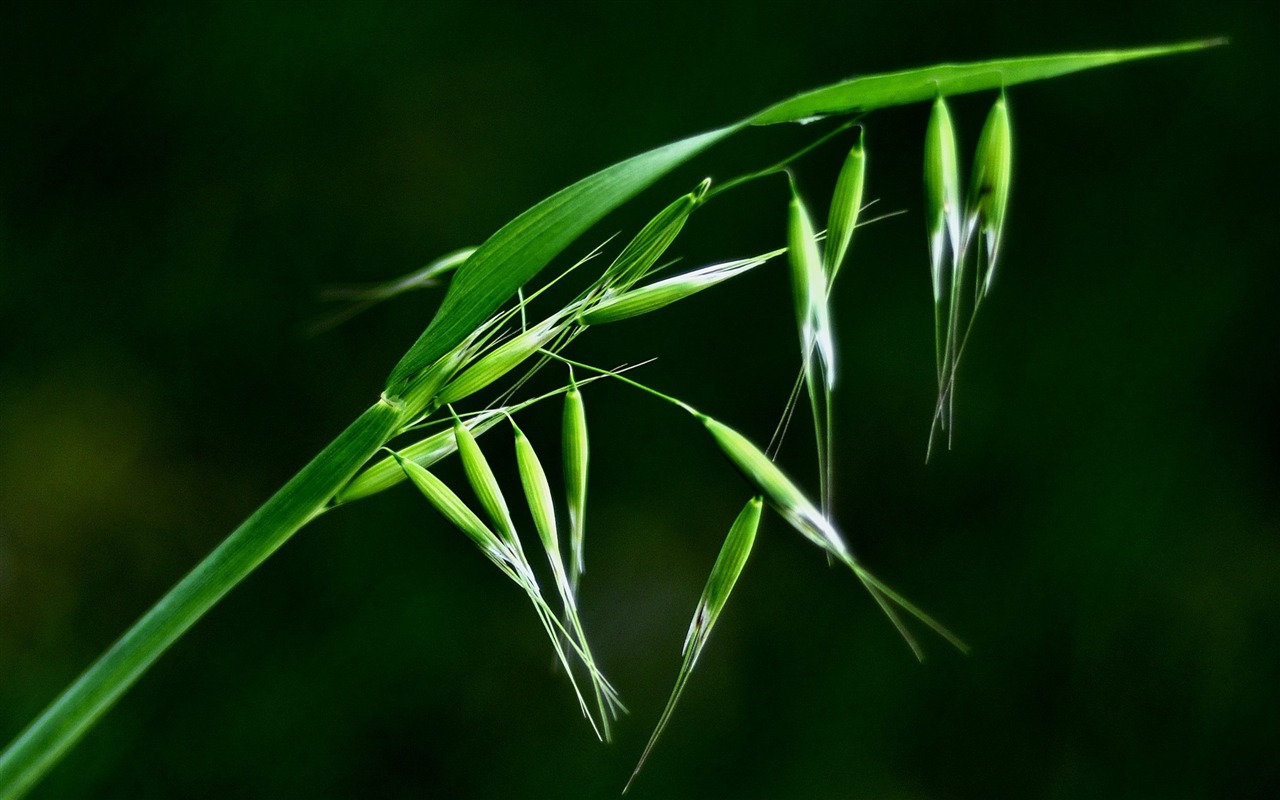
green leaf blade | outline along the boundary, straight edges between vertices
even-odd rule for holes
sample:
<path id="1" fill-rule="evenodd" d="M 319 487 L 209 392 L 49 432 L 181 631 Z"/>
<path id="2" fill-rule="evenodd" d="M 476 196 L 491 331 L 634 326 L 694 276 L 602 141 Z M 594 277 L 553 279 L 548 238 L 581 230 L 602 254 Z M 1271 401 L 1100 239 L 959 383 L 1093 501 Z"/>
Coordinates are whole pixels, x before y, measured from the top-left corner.
<path id="1" fill-rule="evenodd" d="M 1142 48 L 1002 59 L 962 64 L 947 64 L 856 78 L 803 93 L 768 108 L 750 119 L 752 125 L 767 125 L 804 120 L 825 115 L 864 112 L 887 107 L 931 100 L 940 94 L 953 95 L 1000 88 L 1022 83 L 1057 77 L 1079 71 L 1131 61 L 1203 49 L 1224 44 L 1224 39 L 1208 39 L 1169 45 Z"/>

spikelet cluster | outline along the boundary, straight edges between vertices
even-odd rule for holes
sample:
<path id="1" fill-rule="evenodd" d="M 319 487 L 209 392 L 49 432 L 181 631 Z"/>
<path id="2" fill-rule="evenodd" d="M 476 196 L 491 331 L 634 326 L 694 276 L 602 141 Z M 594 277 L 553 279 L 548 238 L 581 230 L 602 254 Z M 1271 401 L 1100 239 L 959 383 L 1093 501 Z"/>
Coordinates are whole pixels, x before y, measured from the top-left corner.
<path id="1" fill-rule="evenodd" d="M 959 363 L 982 301 L 989 293 L 999 259 L 1010 194 L 1012 162 L 1012 137 L 1006 96 L 1002 92 L 989 113 L 978 141 L 969 191 L 963 206 L 956 134 L 946 102 L 940 95 L 934 104 L 925 139 L 924 180 L 931 271 L 935 314 L 935 340 L 938 395 L 929 440 L 930 453 L 937 430 L 946 430 L 949 443 L 954 432 L 954 388 Z M 982 239 L 977 254 L 970 258 L 975 237 Z"/>

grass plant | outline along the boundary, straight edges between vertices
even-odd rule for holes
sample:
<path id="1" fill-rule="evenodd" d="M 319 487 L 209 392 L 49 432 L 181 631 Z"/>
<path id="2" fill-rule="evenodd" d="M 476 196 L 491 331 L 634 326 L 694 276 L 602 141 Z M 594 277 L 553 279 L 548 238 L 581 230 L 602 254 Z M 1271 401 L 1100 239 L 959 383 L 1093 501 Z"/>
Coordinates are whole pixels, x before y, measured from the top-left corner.
<path id="1" fill-rule="evenodd" d="M 1201 41 L 1176 45 L 944 65 L 852 79 L 798 95 L 743 119 L 634 156 L 572 184 L 521 214 L 479 246 L 446 255 L 413 275 L 371 290 L 347 294 L 353 309 L 454 275 L 437 314 L 396 365 L 373 404 L 218 546 L 64 691 L 0 755 L 0 800 L 23 796 L 197 620 L 304 526 L 323 514 L 410 480 L 447 522 L 468 537 L 530 600 L 586 718 L 604 739 L 622 706 L 587 642 L 578 611 L 577 587 L 583 573 L 588 455 L 583 390 L 593 379 L 623 380 L 691 413 L 755 493 L 733 525 L 693 615 L 676 686 L 644 755 L 667 723 L 751 550 L 765 503 L 831 559 L 848 567 L 919 653 L 898 612 L 904 610 L 962 648 L 959 639 L 867 570 L 852 553 L 832 516 L 830 434 L 836 371 L 830 288 L 849 251 L 866 188 L 866 115 L 888 107 L 935 102 L 926 169 L 930 259 L 938 320 L 938 424 L 952 431 L 955 373 L 977 308 L 990 286 L 1000 249 L 1012 169 L 1007 91 L 1011 86 L 1111 64 L 1200 49 L 1216 43 Z M 648 314 L 764 265 L 786 251 L 792 264 L 802 372 L 817 435 L 820 490 L 817 503 L 746 435 L 684 403 L 610 370 L 574 362 L 561 353 L 588 328 Z M 811 148 L 714 186 L 709 179 L 667 204 L 565 306 L 546 312 L 537 276 L 604 217 L 709 148 L 754 126 L 817 121 L 837 117 L 835 131 L 815 135 L 812 147 L 842 135 L 855 137 L 831 203 L 824 249 L 799 189 L 792 185 L 790 238 L 785 247 L 752 257 L 732 259 L 661 280 L 650 279 L 702 205 L 787 167 Z M 504 491 L 479 445 L 506 420 L 513 431 L 524 498 L 554 579 L 559 611 L 548 601 L 528 558 Z M 959 151 L 944 97 L 980 91 L 1000 93 L 980 142 L 968 204 L 960 207 Z M 563 395 L 566 403 L 561 445 L 568 492 L 557 494 L 538 455 L 513 418 L 531 405 Z M 521 400 L 515 398 L 528 375 L 557 361 L 578 364 L 562 389 Z M 428 468 L 458 451 L 470 486 L 489 523 Z M 973 235 L 984 241 L 970 299 L 964 304 L 966 251 Z M 568 561 L 563 556 L 556 506 L 568 509 Z M 495 401 L 476 402 L 488 389 L 514 381 Z M 593 704 L 577 686 L 584 673 L 592 686 Z M 859 114 L 856 134 L 839 118 Z M 570 268 L 560 278 L 584 274 Z"/>

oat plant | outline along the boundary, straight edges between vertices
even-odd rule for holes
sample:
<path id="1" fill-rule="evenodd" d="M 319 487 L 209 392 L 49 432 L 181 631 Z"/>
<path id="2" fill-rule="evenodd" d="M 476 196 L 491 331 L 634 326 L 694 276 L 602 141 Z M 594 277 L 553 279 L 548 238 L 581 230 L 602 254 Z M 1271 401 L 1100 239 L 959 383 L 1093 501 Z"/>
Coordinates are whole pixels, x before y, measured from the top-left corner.
<path id="1" fill-rule="evenodd" d="M 395 366 L 374 402 L 170 591 L 16 737 L 0 757 L 0 800 L 24 795 L 170 646 L 228 592 L 311 520 L 408 481 L 444 525 L 467 537 L 529 601 L 585 718 L 603 740 L 624 708 L 590 644 L 579 610 L 578 588 L 585 577 L 589 455 L 586 394 L 597 380 L 623 381 L 675 409 L 743 475 L 745 507 L 732 525 L 694 611 L 672 695 L 640 762 L 655 745 L 746 566 L 765 507 L 856 578 L 919 654 L 906 618 L 914 618 L 963 650 L 958 638 L 867 569 L 854 553 L 831 511 L 833 396 L 838 385 L 832 285 L 853 253 L 857 228 L 865 222 L 868 152 L 876 145 L 870 113 L 903 104 L 934 103 L 934 112 L 925 137 L 927 254 L 915 254 L 930 269 L 937 325 L 937 430 L 954 430 L 954 380 L 974 319 L 999 264 L 1012 166 L 1009 88 L 1071 72 L 1211 46 L 1206 41 L 1159 47 L 1009 59 L 918 69 L 856 78 L 800 94 L 731 124 L 644 152 L 578 181 L 522 213 L 477 247 L 458 250 L 395 282 L 341 294 L 354 303 L 325 325 L 403 291 L 449 282 L 436 316 Z M 769 443 L 640 381 L 635 371 L 585 364 L 565 354 L 577 337 L 590 330 L 652 313 L 753 270 L 790 269 L 799 353 L 795 390 Z M 777 192 L 777 176 L 815 147 L 838 142 L 848 153 L 826 210 L 795 183 L 779 200 L 779 220 L 789 219 L 787 239 L 770 252 L 730 255 L 717 263 L 659 278 L 678 236 L 702 206 L 741 188 Z M 605 216 L 714 145 L 755 126 L 817 121 L 810 145 L 793 154 L 773 154 L 726 181 L 703 180 L 667 204 L 604 265 L 612 241 L 539 284 L 539 276 Z M 960 181 L 963 156 L 944 98 L 971 92 L 991 92 L 994 106 L 979 141 L 967 195 Z M 813 425 L 819 481 L 816 497 L 773 462 L 792 414 L 807 409 Z M 562 431 L 521 430 L 515 419 L 529 406 L 546 402 L 563 402 Z M 501 446 L 515 448 L 519 485 L 502 485 L 485 456 Z M 451 487 L 432 472 L 433 465 L 457 453 L 468 485 Z M 564 378 L 558 389 L 523 397 L 528 378 L 540 369 Z M 581 287 L 567 304 L 549 309 L 548 286 Z"/>

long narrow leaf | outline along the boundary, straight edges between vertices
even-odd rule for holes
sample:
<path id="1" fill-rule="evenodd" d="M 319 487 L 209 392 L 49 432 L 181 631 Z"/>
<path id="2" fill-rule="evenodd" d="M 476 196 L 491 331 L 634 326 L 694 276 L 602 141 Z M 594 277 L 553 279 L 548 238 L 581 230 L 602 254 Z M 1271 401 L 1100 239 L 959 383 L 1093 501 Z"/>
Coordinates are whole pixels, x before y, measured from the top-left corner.
<path id="1" fill-rule="evenodd" d="M 1203 49 L 1226 43 L 1221 39 L 1209 39 L 1155 47 L 1002 59 L 962 64 L 949 64 L 856 78 L 803 93 L 760 112 L 749 121 L 756 126 L 805 120 L 824 115 L 864 112 L 892 106 L 930 100 L 939 95 L 952 95 L 1000 88 L 1022 83 L 1057 77 L 1075 72 L 1128 61 Z"/>

